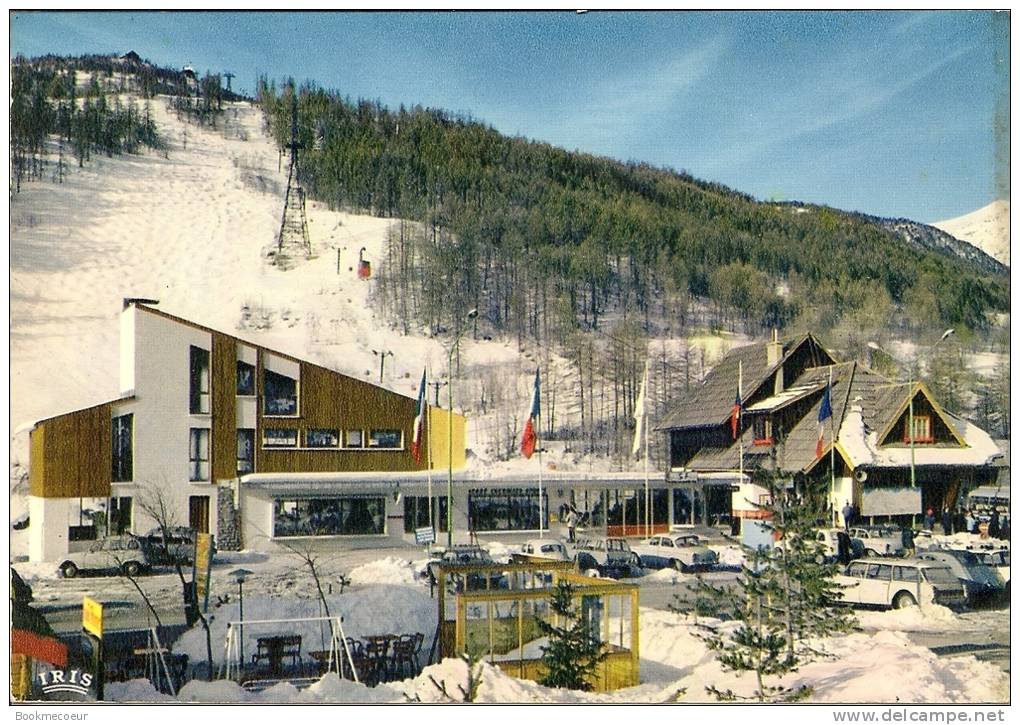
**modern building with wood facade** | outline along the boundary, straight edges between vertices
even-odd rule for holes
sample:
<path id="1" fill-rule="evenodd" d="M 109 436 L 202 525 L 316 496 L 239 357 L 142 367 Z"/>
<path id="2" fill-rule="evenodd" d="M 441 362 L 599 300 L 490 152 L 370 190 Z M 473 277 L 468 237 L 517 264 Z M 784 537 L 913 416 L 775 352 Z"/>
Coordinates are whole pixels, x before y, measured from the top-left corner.
<path id="1" fill-rule="evenodd" d="M 431 407 L 423 444 L 429 455 L 417 463 L 410 451 L 417 405 L 415 399 L 171 315 L 146 304 L 128 300 L 121 318 L 121 398 L 36 422 L 30 434 L 30 560 L 54 561 L 105 533 L 144 533 L 157 524 L 145 511 L 160 499 L 177 524 L 218 535 L 221 547 L 240 545 L 243 534 L 259 527 L 270 541 L 291 536 L 345 537 L 348 542 L 374 544 L 383 539 L 405 540 L 404 509 L 391 493 L 388 475 L 423 470 L 429 465 L 446 472 L 451 449 L 454 469 L 462 468 L 465 460 L 465 418 Z M 341 477 L 310 495 L 260 488 L 252 493 L 252 524 L 243 503 L 247 477 L 297 474 L 325 476 L 344 473 L 376 475 L 370 487 L 345 486 Z"/>
<path id="2" fill-rule="evenodd" d="M 985 431 L 942 408 L 924 383 L 891 381 L 857 362 L 839 362 L 812 334 L 784 341 L 772 340 L 735 349 L 712 369 L 703 384 L 678 403 L 658 427 L 668 435 L 671 476 L 684 480 L 692 498 L 713 503 L 709 515 L 748 519 L 763 515 L 758 505 L 765 492 L 749 483 L 748 474 L 757 467 L 821 478 L 829 483 L 829 502 L 835 523 L 845 505 L 852 502 L 865 522 L 915 523 L 928 506 L 938 512 L 962 505 L 966 492 L 995 479 L 1000 451 Z M 832 416 L 820 423 L 819 414 L 828 387 Z M 733 413 L 742 377 L 741 413 L 734 433 Z"/>

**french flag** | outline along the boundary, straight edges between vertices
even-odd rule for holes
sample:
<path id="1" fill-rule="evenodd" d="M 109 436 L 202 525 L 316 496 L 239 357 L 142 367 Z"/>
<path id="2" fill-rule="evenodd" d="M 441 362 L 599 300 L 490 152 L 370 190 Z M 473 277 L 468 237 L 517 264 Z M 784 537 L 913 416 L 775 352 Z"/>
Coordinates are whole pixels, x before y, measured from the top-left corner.
<path id="1" fill-rule="evenodd" d="M 524 456 L 529 459 L 534 453 L 537 441 L 536 424 L 541 411 L 540 377 L 539 370 L 536 370 L 533 392 L 529 414 L 524 430 L 521 443 L 521 451 Z"/>
<path id="2" fill-rule="evenodd" d="M 825 422 L 832 418 L 831 397 L 831 379 L 827 384 L 824 393 L 818 415 L 818 439 L 816 445 L 816 458 L 820 458 L 824 451 L 824 439 Z"/>
<path id="3" fill-rule="evenodd" d="M 413 438 L 411 445 L 411 449 L 412 455 L 416 463 L 420 464 L 422 456 L 422 444 L 424 433 L 425 422 L 427 415 L 426 388 L 426 372 L 424 368 L 418 394 L 416 418 L 415 416 Z"/>

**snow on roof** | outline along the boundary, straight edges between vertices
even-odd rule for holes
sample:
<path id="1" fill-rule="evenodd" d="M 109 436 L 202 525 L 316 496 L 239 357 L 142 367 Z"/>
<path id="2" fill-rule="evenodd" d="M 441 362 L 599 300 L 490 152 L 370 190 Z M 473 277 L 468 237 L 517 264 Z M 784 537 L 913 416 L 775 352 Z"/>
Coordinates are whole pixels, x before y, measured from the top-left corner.
<path id="1" fill-rule="evenodd" d="M 899 467 L 910 466 L 913 457 L 913 466 L 957 465 L 970 466 L 986 465 L 1002 453 L 987 433 L 971 423 L 947 413 L 949 419 L 966 443 L 966 447 L 937 447 L 917 444 L 912 448 L 905 446 L 879 446 L 878 431 L 868 429 L 864 423 L 861 406 L 854 403 L 844 419 L 838 435 L 838 444 L 848 457 L 853 466 Z"/>
<path id="2" fill-rule="evenodd" d="M 746 408 L 746 412 L 752 412 L 771 411 L 777 409 L 802 397 L 825 387 L 824 383 L 820 384 L 806 385 L 792 387 L 776 395 L 771 396 L 760 401 Z"/>
<path id="3" fill-rule="evenodd" d="M 389 483 L 395 485 L 403 483 L 423 483 L 429 481 L 428 471 L 407 471 L 403 472 L 290 472 L 249 474 L 241 477 L 241 483 L 250 487 L 269 488 L 282 484 L 299 484 L 315 486 L 342 484 L 350 485 L 372 483 Z M 639 472 L 562 471 L 542 471 L 543 483 L 568 482 L 643 482 L 646 474 Z M 518 471 L 480 470 L 453 471 L 453 480 L 458 483 L 519 483 L 538 484 L 538 471 L 523 473 Z M 430 475 L 435 484 L 447 480 L 447 472 L 434 470 Z M 658 472 L 649 472 L 649 480 L 662 480 L 662 474 Z"/>

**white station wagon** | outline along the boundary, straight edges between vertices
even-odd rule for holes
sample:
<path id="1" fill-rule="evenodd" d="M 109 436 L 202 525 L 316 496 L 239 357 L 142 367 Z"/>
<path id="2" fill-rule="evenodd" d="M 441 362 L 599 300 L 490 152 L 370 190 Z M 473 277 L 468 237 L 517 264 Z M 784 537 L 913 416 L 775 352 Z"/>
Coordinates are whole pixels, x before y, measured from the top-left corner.
<path id="1" fill-rule="evenodd" d="M 918 605 L 935 604 L 951 607 L 961 607 L 967 599 L 964 588 L 955 575 L 945 566 L 932 562 L 912 558 L 894 561 L 886 559 L 873 559 L 853 560 L 847 567 L 845 573 L 834 577 L 836 583 L 843 588 L 843 602 L 852 605 L 869 605 L 898 608 Z"/>

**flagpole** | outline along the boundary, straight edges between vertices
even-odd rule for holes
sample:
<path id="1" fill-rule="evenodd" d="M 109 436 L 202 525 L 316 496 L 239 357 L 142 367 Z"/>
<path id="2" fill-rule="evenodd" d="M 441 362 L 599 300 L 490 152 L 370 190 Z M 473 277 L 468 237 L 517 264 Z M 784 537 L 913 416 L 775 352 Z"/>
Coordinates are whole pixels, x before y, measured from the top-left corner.
<path id="1" fill-rule="evenodd" d="M 641 423 L 643 428 L 645 452 L 644 453 L 644 467 L 646 530 L 646 537 L 651 537 L 651 521 L 650 523 L 651 511 L 649 473 L 648 467 L 649 463 L 648 428 L 645 411 L 646 409 L 646 404 L 649 361 L 646 357 L 646 361 L 642 391 L 642 398 Z"/>
<path id="2" fill-rule="evenodd" d="M 431 438 L 432 432 L 430 417 L 430 409 L 427 400 L 427 393 L 424 406 L 426 415 L 425 424 L 426 435 L 428 440 L 427 465 L 427 485 L 428 507 L 428 516 L 429 526 L 433 528 L 433 534 L 435 539 L 436 527 L 436 523 L 433 517 L 433 489 L 431 472 L 433 467 L 432 448 L 433 442 Z"/>
<path id="3" fill-rule="evenodd" d="M 543 503 L 543 487 L 542 470 L 543 466 L 542 462 L 541 429 L 540 421 L 541 421 L 541 413 L 540 411 L 536 421 L 536 443 L 537 447 L 539 468 L 538 477 L 539 505 L 539 537 L 541 538 L 544 534 L 544 523 L 543 514 L 544 510 Z"/>
<path id="4" fill-rule="evenodd" d="M 740 407 L 737 413 L 738 418 L 737 427 L 737 432 L 739 443 L 739 481 L 741 488 L 743 493 L 744 476 L 743 457 L 744 453 L 743 438 L 741 427 L 742 419 L 742 413 L 744 405 L 742 390 L 742 361 L 738 361 L 738 397 L 740 401 Z"/>
<path id="5" fill-rule="evenodd" d="M 830 497 L 835 493 L 835 425 L 835 418 L 834 414 L 830 418 Z M 829 371 L 828 388 L 831 397 L 832 381 L 832 372 L 833 366 L 829 365 Z M 833 516 L 835 525 L 835 512 L 838 505 L 834 499 L 833 504 Z M 851 499 L 853 497 L 851 488 Z"/>

